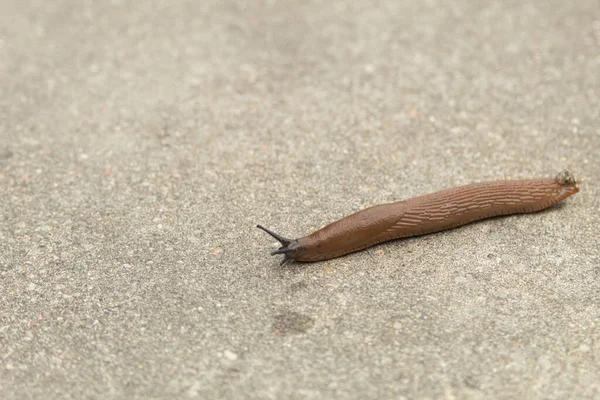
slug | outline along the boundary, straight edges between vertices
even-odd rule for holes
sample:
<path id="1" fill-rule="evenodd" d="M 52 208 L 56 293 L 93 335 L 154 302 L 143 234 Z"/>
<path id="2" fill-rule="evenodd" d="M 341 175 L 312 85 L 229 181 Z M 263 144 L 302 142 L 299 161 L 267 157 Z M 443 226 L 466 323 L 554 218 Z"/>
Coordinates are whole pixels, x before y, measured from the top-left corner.
<path id="1" fill-rule="evenodd" d="M 505 180 L 476 183 L 441 191 L 388 204 L 374 206 L 357 212 L 332 223 L 304 237 L 293 239 L 284 238 L 260 225 L 256 225 L 280 242 L 282 246 L 270 255 L 284 254 L 282 265 L 290 259 L 301 262 L 311 262 L 331 259 L 367 248 L 376 244 L 392 240 L 437 232 L 457 227 L 482 219 L 504 215 L 536 212 L 547 208 L 578 192 L 578 181 L 569 171 L 563 170 L 554 178 L 529 179 L 525 180 Z"/>

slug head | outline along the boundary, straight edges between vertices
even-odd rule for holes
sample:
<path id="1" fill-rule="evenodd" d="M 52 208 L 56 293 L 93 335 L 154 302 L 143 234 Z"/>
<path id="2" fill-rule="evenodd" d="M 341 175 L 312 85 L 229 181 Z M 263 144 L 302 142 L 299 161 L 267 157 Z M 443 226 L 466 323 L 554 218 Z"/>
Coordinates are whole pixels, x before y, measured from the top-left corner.
<path id="1" fill-rule="evenodd" d="M 295 239 L 289 239 L 275 233 L 260 225 L 257 225 L 257 228 L 261 229 L 270 235 L 283 245 L 277 250 L 271 252 L 271 255 L 284 254 L 285 258 L 280 265 L 284 265 L 289 259 L 294 259 L 293 254 L 295 251 L 299 249 L 299 242 Z"/>

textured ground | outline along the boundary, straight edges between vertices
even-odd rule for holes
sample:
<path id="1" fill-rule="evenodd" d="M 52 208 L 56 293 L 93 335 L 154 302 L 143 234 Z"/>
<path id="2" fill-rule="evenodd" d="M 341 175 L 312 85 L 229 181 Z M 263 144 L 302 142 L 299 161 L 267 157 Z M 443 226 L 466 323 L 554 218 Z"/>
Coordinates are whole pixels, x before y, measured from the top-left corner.
<path id="1" fill-rule="evenodd" d="M 521 398 L 600 398 L 600 188 L 600 8 L 597 1 L 305 1 L 78 1 L 0 1 L 0 391 L 6 399 L 179 398 L 228 399 Z M 579 194 L 547 212 L 485 221 L 448 232 L 386 244 L 326 263 L 278 265 L 281 258 L 269 257 L 275 241 L 254 227 L 258 222 L 286 236 L 301 236 L 331 221 L 365 207 L 481 180 L 551 176 L 567 167 L 586 179 Z"/>

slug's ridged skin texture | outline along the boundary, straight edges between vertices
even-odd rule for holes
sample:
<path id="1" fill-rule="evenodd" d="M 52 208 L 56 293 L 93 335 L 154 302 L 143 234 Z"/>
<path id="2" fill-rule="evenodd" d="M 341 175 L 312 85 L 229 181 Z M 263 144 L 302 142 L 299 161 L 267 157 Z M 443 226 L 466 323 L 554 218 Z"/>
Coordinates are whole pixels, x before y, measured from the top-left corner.
<path id="1" fill-rule="evenodd" d="M 368 208 L 336 221 L 309 235 L 295 240 L 290 240 L 274 254 L 285 254 L 286 258 L 304 262 L 321 261 L 341 256 L 385 241 L 436 232 L 460 226 L 479 220 L 496 216 L 540 211 L 578 192 L 577 180 L 567 171 L 562 171 L 556 178 L 485 182 L 471 184 L 397 202 Z"/>

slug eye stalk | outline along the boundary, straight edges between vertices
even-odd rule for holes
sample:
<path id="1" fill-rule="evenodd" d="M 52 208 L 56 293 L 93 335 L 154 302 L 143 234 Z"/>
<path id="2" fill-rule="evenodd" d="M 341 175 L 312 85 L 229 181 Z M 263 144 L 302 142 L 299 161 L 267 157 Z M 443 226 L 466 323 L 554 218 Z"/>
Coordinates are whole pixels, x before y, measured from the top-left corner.
<path id="1" fill-rule="evenodd" d="M 289 254 L 296 250 L 298 246 L 297 240 L 293 239 L 286 238 L 280 235 L 275 233 L 264 227 L 260 225 L 257 225 L 257 229 L 258 228 L 264 231 L 270 235 L 282 244 L 282 247 L 270 253 L 273 255 L 284 254 L 285 256 L 284 260 L 282 261 L 280 265 L 283 265 L 290 259 Z"/>

